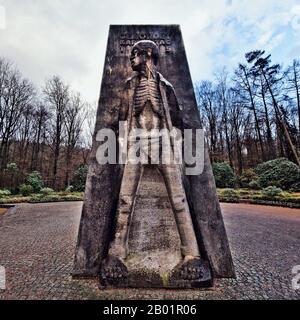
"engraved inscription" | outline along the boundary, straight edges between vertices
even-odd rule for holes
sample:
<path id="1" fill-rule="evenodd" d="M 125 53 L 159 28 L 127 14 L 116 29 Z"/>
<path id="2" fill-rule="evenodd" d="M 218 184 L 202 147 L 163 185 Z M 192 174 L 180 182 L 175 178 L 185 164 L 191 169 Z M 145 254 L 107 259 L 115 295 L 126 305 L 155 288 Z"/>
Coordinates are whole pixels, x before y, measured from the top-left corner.
<path id="1" fill-rule="evenodd" d="M 172 43 L 171 38 L 168 34 L 161 33 L 155 32 L 139 32 L 133 33 L 123 32 L 125 33 L 121 33 L 119 41 L 119 48 L 121 53 L 126 53 L 128 49 L 132 49 L 131 48 L 137 41 L 142 40 L 151 40 L 156 43 L 156 44 L 161 50 L 163 48 L 166 53 L 170 53 L 172 51 L 171 44 Z"/>

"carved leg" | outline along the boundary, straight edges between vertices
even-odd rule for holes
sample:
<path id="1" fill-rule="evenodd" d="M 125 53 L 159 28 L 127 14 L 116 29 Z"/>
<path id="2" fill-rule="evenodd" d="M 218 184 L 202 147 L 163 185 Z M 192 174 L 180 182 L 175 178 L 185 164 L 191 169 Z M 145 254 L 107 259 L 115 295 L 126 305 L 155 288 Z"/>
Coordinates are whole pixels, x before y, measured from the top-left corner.
<path id="1" fill-rule="evenodd" d="M 200 257 L 198 246 L 191 217 L 186 197 L 184 188 L 182 183 L 181 174 L 178 165 L 174 164 L 170 164 L 166 165 L 160 165 L 159 167 L 164 179 L 168 193 L 170 201 L 175 217 L 181 241 L 181 250 L 184 257 L 187 256 Z"/>
<path id="2" fill-rule="evenodd" d="M 124 261 L 127 256 L 127 247 L 129 228 L 139 182 L 141 178 L 143 169 L 142 165 L 138 164 L 136 165 L 129 163 L 125 165 L 119 198 L 117 213 L 117 217 L 115 239 L 111 242 L 108 256 L 103 263 L 102 276 L 106 278 L 117 278 L 126 277 L 127 273 L 127 269 Z"/>
<path id="3" fill-rule="evenodd" d="M 175 164 L 169 164 L 167 165 L 160 165 L 159 168 L 164 178 L 170 201 L 175 217 L 181 241 L 181 251 L 184 258 L 175 268 L 175 270 L 182 279 L 189 280 L 198 279 L 203 276 L 202 263 L 200 258 L 200 254 L 195 233 L 185 192 L 183 185 L 179 166 Z"/>

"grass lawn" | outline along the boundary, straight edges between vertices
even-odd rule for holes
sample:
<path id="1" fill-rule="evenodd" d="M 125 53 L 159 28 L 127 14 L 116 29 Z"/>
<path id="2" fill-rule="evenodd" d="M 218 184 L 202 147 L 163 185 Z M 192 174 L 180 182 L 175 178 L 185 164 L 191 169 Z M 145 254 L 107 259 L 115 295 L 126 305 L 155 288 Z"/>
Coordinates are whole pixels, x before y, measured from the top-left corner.
<path id="1" fill-rule="evenodd" d="M 64 192 L 54 192 L 46 195 L 44 194 L 33 194 L 28 196 L 16 195 L 12 195 L 1 197 L 0 198 L 0 204 L 4 204 L 25 203 L 33 203 L 48 202 L 69 201 L 81 201 L 83 198 L 83 193 L 79 192 L 68 192 L 62 191 Z"/>
<path id="2" fill-rule="evenodd" d="M 217 189 L 220 202 L 240 202 L 245 203 L 245 202 L 257 204 L 275 205 L 282 206 L 300 208 L 300 193 L 298 192 L 293 193 L 284 191 L 279 194 L 275 196 L 271 196 L 264 194 L 261 190 L 243 189 Z M 63 191 L 61 192 L 54 192 L 46 195 L 44 194 L 33 194 L 28 196 L 16 195 L 9 195 L 0 197 L 0 206 L 1 204 L 30 203 L 52 202 L 67 201 L 83 201 L 83 192 L 71 192 Z M 1 209 L 0 213 L 5 210 Z"/>
<path id="3" fill-rule="evenodd" d="M 243 189 L 218 189 L 218 194 L 220 201 L 225 202 L 246 202 L 260 204 L 275 205 L 279 205 L 291 207 L 300 208 L 300 192 L 290 192 L 284 191 L 275 196 L 266 195 L 261 190 Z"/>

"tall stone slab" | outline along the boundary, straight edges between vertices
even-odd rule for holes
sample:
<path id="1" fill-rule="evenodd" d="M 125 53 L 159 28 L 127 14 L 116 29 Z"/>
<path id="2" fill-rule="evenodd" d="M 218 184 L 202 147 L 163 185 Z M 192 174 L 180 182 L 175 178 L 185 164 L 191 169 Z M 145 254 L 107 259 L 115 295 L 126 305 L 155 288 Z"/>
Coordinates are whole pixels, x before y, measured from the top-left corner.
<path id="1" fill-rule="evenodd" d="M 97 134 L 101 129 L 108 128 L 114 130 L 118 135 L 120 109 L 124 98 L 124 88 L 126 81 L 132 74 L 130 59 L 132 45 L 141 40 L 151 40 L 156 43 L 159 49 L 159 58 L 157 69 L 174 87 L 182 114 L 183 128 L 200 129 L 201 124 L 180 29 L 179 25 L 112 25 L 110 27 L 94 136 L 86 185 L 85 195 L 75 255 L 73 276 L 84 277 L 95 277 L 100 275 L 103 262 L 108 254 L 109 246 L 115 235 L 117 206 L 124 168 L 122 164 L 98 164 L 96 157 L 97 151 L 101 143 L 97 140 Z M 159 173 L 150 166 L 145 168 L 138 193 L 131 223 L 128 242 L 129 252 L 126 264 L 129 272 L 126 281 L 114 281 L 106 285 L 116 287 L 126 286 L 143 287 L 196 287 L 211 286 L 213 278 L 229 278 L 235 276 L 230 250 L 216 192 L 215 184 L 207 149 L 204 151 L 204 169 L 201 174 L 184 176 L 184 184 L 192 221 L 201 255 L 211 271 L 212 277 L 198 281 L 180 281 L 172 276 L 172 270 L 181 259 L 179 235 L 163 180 Z"/>

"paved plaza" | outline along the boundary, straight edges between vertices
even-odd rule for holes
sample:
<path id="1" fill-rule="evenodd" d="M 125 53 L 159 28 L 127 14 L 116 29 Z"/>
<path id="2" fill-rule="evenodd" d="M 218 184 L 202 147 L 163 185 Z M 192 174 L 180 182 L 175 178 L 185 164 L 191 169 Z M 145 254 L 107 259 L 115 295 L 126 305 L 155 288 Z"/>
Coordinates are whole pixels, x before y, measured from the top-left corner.
<path id="1" fill-rule="evenodd" d="M 21 204 L 10 210 L 4 215 L 0 215 L 0 266 L 4 266 L 6 270 L 6 290 L 0 290 L 0 299 L 300 299 L 300 289 L 296 290 L 292 289 L 292 268 L 296 265 L 300 265 L 300 210 L 277 207 L 259 206 L 244 204 L 222 204 L 222 208 L 237 275 L 237 280 L 218 280 L 214 289 L 210 290 L 180 290 L 118 289 L 101 291 L 97 287 L 97 280 L 73 280 L 70 274 L 72 270 L 73 258 L 79 224 L 82 202 L 67 202 L 65 203 L 30 204 Z"/>

